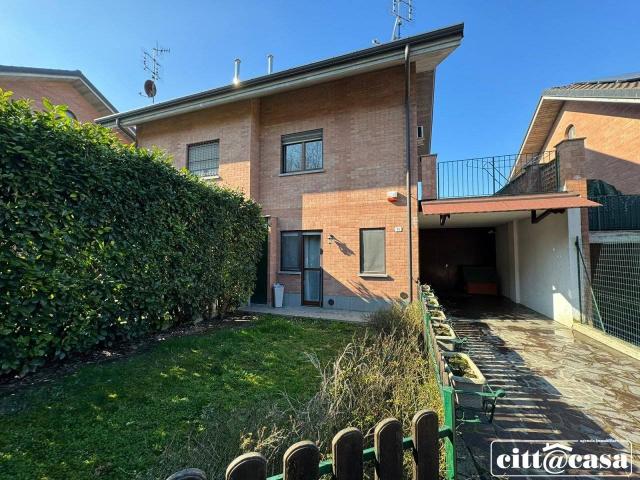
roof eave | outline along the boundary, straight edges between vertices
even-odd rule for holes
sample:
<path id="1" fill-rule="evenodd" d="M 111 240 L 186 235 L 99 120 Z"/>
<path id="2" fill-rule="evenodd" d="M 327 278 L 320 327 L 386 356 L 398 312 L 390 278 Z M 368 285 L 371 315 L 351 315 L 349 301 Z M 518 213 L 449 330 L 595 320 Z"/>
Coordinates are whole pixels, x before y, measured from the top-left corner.
<path id="1" fill-rule="evenodd" d="M 403 61 L 406 44 L 412 45 L 412 56 L 450 49 L 452 52 L 460 43 L 463 36 L 463 23 L 435 31 L 344 55 L 241 82 L 238 86 L 231 85 L 171 100 L 150 106 L 99 118 L 96 122 L 109 127 L 114 127 L 117 118 L 122 126 L 130 126 L 227 103 L 263 96 L 327 81 L 358 72 L 364 72 L 382 68 Z"/>
<path id="2" fill-rule="evenodd" d="M 49 78 L 59 80 L 80 81 L 104 106 L 108 110 L 113 114 L 117 114 L 118 110 L 91 82 L 80 70 L 66 70 L 42 68 L 2 66 L 0 69 L 0 75 L 4 75 L 18 77 Z"/>

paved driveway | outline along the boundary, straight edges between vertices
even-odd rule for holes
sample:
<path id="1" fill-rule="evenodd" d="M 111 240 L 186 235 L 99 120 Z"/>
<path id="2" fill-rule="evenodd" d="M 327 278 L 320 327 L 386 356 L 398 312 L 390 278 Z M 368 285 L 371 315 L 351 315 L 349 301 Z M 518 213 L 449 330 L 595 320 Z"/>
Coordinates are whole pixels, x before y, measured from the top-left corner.
<path id="1" fill-rule="evenodd" d="M 493 425 L 464 424 L 460 427 L 465 442 L 458 451 L 466 467 L 475 464 L 475 470 L 468 468 L 461 473 L 460 478 L 489 478 L 489 443 L 495 439 L 573 439 L 602 439 L 627 440 L 633 442 L 634 452 L 640 450 L 640 362 L 610 349 L 559 324 L 533 311 L 502 299 L 483 297 L 457 297 L 443 302 L 458 334 L 467 337 L 472 357 L 493 387 L 502 388 L 507 392 L 507 398 L 499 403 Z"/>

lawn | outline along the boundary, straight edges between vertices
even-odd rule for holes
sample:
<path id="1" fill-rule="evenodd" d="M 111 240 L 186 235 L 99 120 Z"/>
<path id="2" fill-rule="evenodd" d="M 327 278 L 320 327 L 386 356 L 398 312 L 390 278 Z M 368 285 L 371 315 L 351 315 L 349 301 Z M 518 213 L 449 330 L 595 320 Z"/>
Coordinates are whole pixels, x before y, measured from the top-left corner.
<path id="1" fill-rule="evenodd" d="M 258 411 L 266 405 L 281 400 L 283 391 L 294 398 L 304 399 L 313 394 L 319 381 L 317 373 L 304 354 L 315 353 L 323 362 L 332 359 L 360 331 L 358 326 L 335 322 L 284 319 L 276 316 L 266 316 L 243 327 L 224 327 L 203 334 L 169 338 L 140 353 L 121 359 L 83 366 L 75 371 L 38 386 L 28 387 L 0 396 L 0 478 L 24 479 L 123 478 L 148 477 L 170 448 L 200 434 L 208 425 L 203 419 L 212 414 L 220 418 L 233 416 L 234 412 Z"/>

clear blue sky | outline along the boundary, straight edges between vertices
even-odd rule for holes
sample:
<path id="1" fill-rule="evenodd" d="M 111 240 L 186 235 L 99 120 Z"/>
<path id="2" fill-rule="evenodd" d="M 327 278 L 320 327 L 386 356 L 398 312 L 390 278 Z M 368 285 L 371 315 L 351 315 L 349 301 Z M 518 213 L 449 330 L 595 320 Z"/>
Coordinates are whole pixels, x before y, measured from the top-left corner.
<path id="1" fill-rule="evenodd" d="M 274 53 L 276 71 L 370 46 L 373 38 L 388 41 L 392 29 L 391 0 L 205 1 L 138 0 L 134 1 L 61 0 L 57 1 L 3 0 L 0 21 L 0 64 L 81 70 L 121 111 L 145 105 L 149 102 L 138 94 L 146 77 L 141 66 L 141 50 L 158 42 L 172 51 L 164 60 L 163 78 L 158 85 L 158 101 L 230 83 L 234 57 L 242 58 L 242 79 L 265 74 L 267 53 Z M 640 70 L 640 0 L 559 0 L 415 0 L 416 20 L 404 28 L 405 36 L 464 21 L 465 37 L 462 46 L 439 67 L 437 78 L 433 149 L 444 160 L 517 152 L 541 91 L 547 87 Z"/>

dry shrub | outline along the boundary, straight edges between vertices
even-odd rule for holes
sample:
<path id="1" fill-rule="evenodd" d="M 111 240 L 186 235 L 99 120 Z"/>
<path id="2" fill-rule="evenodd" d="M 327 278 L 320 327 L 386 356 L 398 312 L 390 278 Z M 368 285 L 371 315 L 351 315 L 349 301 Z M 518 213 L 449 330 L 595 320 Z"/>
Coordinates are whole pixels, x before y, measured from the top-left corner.
<path id="1" fill-rule="evenodd" d="M 395 417 L 403 423 L 405 434 L 409 433 L 411 420 L 415 412 L 424 408 L 436 410 L 441 415 L 441 403 L 433 372 L 417 341 L 421 319 L 420 307 L 395 305 L 389 309 L 371 314 L 371 328 L 363 335 L 354 339 L 335 360 L 323 366 L 315 355 L 306 355 L 316 368 L 320 379 L 319 389 L 311 399 L 302 402 L 285 395 L 266 409 L 238 412 L 227 418 L 221 418 L 214 412 L 206 412 L 201 420 L 205 427 L 202 433 L 190 436 L 187 443 L 176 450 L 170 446 L 163 456 L 162 474 L 169 474 L 173 471 L 189 466 L 201 468 L 207 472 L 208 478 L 221 478 L 228 463 L 237 455 L 250 451 L 258 451 L 266 457 L 272 474 L 280 472 L 283 453 L 290 445 L 301 440 L 313 440 L 325 456 L 330 452 L 331 440 L 336 433 L 347 426 L 354 426 L 364 432 L 366 444 L 371 445 L 375 424 L 386 417 Z"/>

